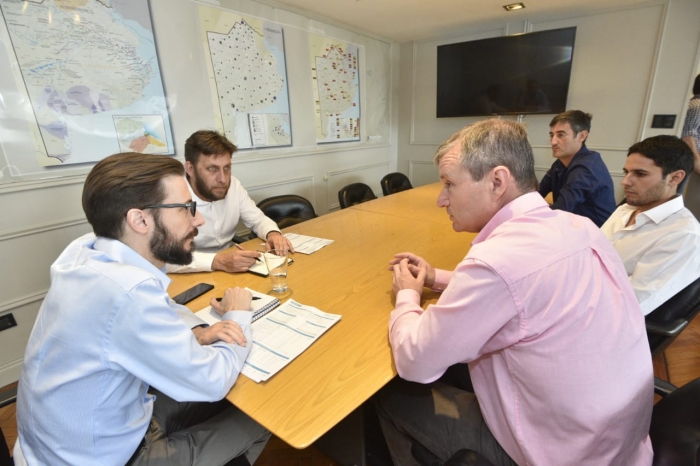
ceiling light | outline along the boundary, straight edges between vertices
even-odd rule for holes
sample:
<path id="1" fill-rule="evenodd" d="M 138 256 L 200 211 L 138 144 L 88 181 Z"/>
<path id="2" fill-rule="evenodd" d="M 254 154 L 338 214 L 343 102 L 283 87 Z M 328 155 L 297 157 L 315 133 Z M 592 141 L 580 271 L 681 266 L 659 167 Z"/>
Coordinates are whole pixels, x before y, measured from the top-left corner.
<path id="1" fill-rule="evenodd" d="M 517 3 L 506 5 L 503 6 L 503 7 L 506 11 L 510 11 L 517 10 L 525 8 L 525 5 L 521 2 L 522 3 Z"/>

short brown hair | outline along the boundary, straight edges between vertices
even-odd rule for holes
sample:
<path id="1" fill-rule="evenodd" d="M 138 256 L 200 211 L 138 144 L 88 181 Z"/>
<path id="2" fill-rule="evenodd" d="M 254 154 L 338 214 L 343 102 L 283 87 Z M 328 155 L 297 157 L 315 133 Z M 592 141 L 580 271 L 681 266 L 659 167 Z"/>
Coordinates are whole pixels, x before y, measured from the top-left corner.
<path id="1" fill-rule="evenodd" d="M 568 123 L 572 129 L 575 135 L 584 130 L 590 132 L 592 118 L 592 114 L 577 110 L 570 110 L 556 115 L 551 121 L 549 126 L 552 127 L 558 123 Z"/>
<path id="2" fill-rule="evenodd" d="M 232 143 L 222 134 L 215 131 L 207 130 L 201 130 L 192 134 L 185 142 L 185 160 L 196 165 L 200 155 L 210 156 L 217 154 L 227 154 L 231 155 L 236 152 L 237 147 Z"/>
<path id="3" fill-rule="evenodd" d="M 494 119 L 487 119 L 468 126 L 455 133 L 438 147 L 433 161 L 438 165 L 445 154 L 451 149 L 454 144 L 459 144 L 460 150 L 460 166 L 468 172 L 474 181 L 481 181 L 487 172 L 499 165 L 507 167 L 521 192 L 526 193 L 535 190 L 537 186 L 537 181 L 534 169 L 534 156 L 527 138 L 527 132 L 524 125 L 510 120 Z"/>
<path id="4" fill-rule="evenodd" d="M 174 158 L 163 155 L 150 155 L 131 152 L 111 155 L 95 165 L 88 175 L 85 182 L 82 197 L 83 210 L 96 235 L 120 240 L 123 232 L 123 225 L 127 212 L 133 208 L 143 208 L 147 206 L 161 203 L 166 195 L 161 179 L 171 175 L 184 176 L 184 166 Z"/>

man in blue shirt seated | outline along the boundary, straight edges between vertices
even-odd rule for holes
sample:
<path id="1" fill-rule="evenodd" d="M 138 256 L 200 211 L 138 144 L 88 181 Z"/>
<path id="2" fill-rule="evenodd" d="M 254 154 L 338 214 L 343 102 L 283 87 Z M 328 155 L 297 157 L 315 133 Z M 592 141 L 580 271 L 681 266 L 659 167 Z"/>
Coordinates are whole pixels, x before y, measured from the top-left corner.
<path id="1" fill-rule="evenodd" d="M 611 176 L 599 153 L 588 149 L 585 144 L 590 130 L 592 115 L 578 110 L 570 110 L 554 117 L 550 123 L 550 140 L 553 156 L 557 159 L 539 184 L 539 192 L 543 197 L 551 192 L 553 196 L 552 208 L 563 210 L 589 218 L 599 227 L 604 223 L 616 208 L 613 183 Z"/>
<path id="2" fill-rule="evenodd" d="M 71 242 L 51 267 L 51 286 L 40 310 L 26 349 L 17 400 L 18 439 L 13 453 L 17 465 L 224 465 L 243 453 L 252 464 L 266 445 L 270 433 L 223 398 L 235 382 L 251 349 L 251 294 L 242 288 L 227 289 L 220 304 L 213 297 L 211 303 L 223 320 L 209 328 L 186 308 L 173 302 L 166 292 L 170 280 L 164 272 L 165 262 L 187 264 L 192 260 L 193 240 L 203 222 L 185 182 L 183 166 L 172 157 L 127 153 L 110 156 L 98 163 L 88 175 L 83 192 L 83 208 L 94 232 Z"/>

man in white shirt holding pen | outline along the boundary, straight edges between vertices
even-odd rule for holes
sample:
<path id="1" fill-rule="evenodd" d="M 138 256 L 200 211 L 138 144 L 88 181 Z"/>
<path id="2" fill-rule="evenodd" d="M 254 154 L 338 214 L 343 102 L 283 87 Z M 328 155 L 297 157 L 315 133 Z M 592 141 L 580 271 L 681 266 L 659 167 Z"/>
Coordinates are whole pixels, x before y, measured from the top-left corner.
<path id="1" fill-rule="evenodd" d="M 246 272 L 259 256 L 258 252 L 239 248 L 223 251 L 230 246 L 240 220 L 259 237 L 265 239 L 268 249 L 287 249 L 293 252 L 293 247 L 290 241 L 281 234 L 275 222 L 266 216 L 256 205 L 238 179 L 231 175 L 231 158 L 238 148 L 223 135 L 215 131 L 201 130 L 192 134 L 185 143 L 185 163 L 186 177 L 192 197 L 206 222 L 195 239 L 195 244 L 198 249 L 193 255 L 194 259 L 189 265 L 178 266 L 169 263 L 166 271 L 180 273 L 219 270 L 230 272 Z"/>
<path id="2" fill-rule="evenodd" d="M 647 315 L 700 276 L 700 225 L 691 212 L 684 206 L 683 197 L 677 193 L 677 186 L 693 171 L 694 160 L 692 151 L 682 140 L 674 136 L 662 135 L 648 138 L 630 147 L 624 169 L 625 175 L 621 183 L 625 191 L 626 202 L 616 210 L 601 228 L 603 232 L 612 242 L 622 259 L 643 313 Z"/>

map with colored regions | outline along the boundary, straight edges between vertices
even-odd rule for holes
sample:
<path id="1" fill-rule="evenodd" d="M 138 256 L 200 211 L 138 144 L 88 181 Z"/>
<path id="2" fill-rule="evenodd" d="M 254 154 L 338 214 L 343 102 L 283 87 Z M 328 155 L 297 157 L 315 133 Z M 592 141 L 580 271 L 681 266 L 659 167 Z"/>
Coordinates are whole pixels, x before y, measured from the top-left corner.
<path id="1" fill-rule="evenodd" d="M 199 9 L 207 66 L 218 128 L 240 149 L 288 146 L 292 144 L 290 115 L 284 44 L 283 28 L 275 23 L 247 17 L 223 9 L 200 5 Z"/>
<path id="2" fill-rule="evenodd" d="M 168 112 L 158 63 L 149 7 L 147 0 L 36 0 L 30 1 L 0 0 L 0 9 L 9 38 L 8 53 L 16 61 L 13 65 L 19 89 L 26 89 L 34 117 L 29 128 L 39 136 L 34 138 L 41 154 L 40 165 L 50 165 L 94 162 L 119 151 L 134 151 L 148 153 L 174 153 Z"/>
<path id="3" fill-rule="evenodd" d="M 154 154 L 158 153 L 165 154 L 169 150 L 166 143 L 164 123 L 161 115 L 139 115 L 135 116 L 114 116 L 113 118 L 118 137 L 121 152 L 131 151 L 142 153 Z"/>
<path id="4" fill-rule="evenodd" d="M 316 114 L 316 137 L 317 143 L 352 141 L 360 141 L 360 106 L 358 49 L 357 45 L 318 35 L 311 34 L 309 38 Z"/>

